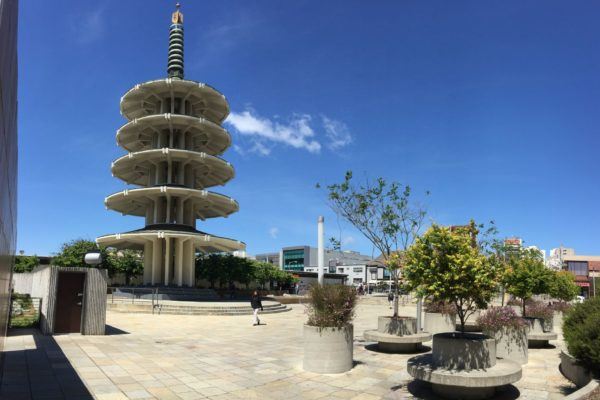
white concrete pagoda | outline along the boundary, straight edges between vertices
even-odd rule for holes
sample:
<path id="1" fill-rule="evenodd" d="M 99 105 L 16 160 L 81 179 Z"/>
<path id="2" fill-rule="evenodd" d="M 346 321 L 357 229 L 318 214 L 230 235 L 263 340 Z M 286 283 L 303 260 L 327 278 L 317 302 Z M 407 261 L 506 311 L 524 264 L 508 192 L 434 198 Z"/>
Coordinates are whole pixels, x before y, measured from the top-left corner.
<path id="1" fill-rule="evenodd" d="M 234 177 L 234 169 L 229 163 L 218 157 L 231 145 L 231 137 L 221 124 L 230 111 L 225 96 L 206 84 L 183 79 L 183 16 L 178 6 L 172 17 L 169 37 L 168 78 L 137 84 L 121 98 L 120 106 L 121 114 L 130 121 L 118 130 L 116 136 L 117 144 L 130 153 L 112 162 L 112 175 L 127 183 L 139 187 L 112 194 L 105 199 L 106 207 L 126 215 L 145 217 L 145 227 L 136 231 L 102 236 L 96 239 L 99 245 L 117 248 L 143 250 L 144 261 L 143 283 L 150 285 L 195 286 L 195 253 L 231 252 L 245 249 L 245 243 L 205 233 L 196 229 L 196 219 L 225 217 L 239 210 L 238 202 L 229 197 L 205 190 L 210 187 L 224 184 Z"/>

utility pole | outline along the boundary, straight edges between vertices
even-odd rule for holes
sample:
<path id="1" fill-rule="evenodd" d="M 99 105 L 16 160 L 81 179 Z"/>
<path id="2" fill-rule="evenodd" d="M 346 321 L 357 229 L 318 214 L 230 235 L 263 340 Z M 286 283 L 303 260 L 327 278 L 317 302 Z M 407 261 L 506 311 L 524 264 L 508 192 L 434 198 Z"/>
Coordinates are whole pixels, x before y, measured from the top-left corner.
<path id="1" fill-rule="evenodd" d="M 318 283 L 322 286 L 324 283 L 324 225 L 324 217 L 319 215 L 318 222 Z"/>

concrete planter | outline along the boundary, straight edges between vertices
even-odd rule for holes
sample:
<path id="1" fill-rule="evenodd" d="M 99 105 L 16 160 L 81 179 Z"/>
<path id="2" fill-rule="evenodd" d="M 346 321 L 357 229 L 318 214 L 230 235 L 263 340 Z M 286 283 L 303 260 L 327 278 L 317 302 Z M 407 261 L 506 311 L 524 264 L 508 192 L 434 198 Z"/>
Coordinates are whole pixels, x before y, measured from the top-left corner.
<path id="1" fill-rule="evenodd" d="M 564 314 L 560 311 L 554 311 L 553 322 L 553 331 L 560 332 L 562 332 L 562 327 Z"/>
<path id="2" fill-rule="evenodd" d="M 433 336 L 432 352 L 409 359 L 407 363 L 407 372 L 416 379 L 430 383 L 434 393 L 443 398 L 456 399 L 488 399 L 494 396 L 496 389 L 518 381 L 522 375 L 521 365 L 513 361 L 496 358 L 496 340 L 483 335 L 470 333 L 464 334 L 457 333 L 441 333 Z"/>
<path id="3" fill-rule="evenodd" d="M 424 331 L 425 331 L 433 335 L 439 333 L 450 332 L 454 332 L 456 329 L 456 315 L 443 314 L 439 313 L 431 313 L 425 312 L 424 323 Z"/>
<path id="4" fill-rule="evenodd" d="M 342 373 L 350 370 L 353 366 L 353 325 L 348 325 L 343 328 L 321 328 L 313 326 L 304 325 L 304 353 L 303 366 L 304 370 L 311 372 L 327 374 Z"/>
<path id="5" fill-rule="evenodd" d="M 528 322 L 529 328 L 530 333 L 536 334 L 553 332 L 553 322 L 552 318 L 550 319 L 546 319 L 531 317 L 523 317 Z"/>
<path id="6" fill-rule="evenodd" d="M 527 328 L 524 327 L 520 329 L 503 328 L 496 332 L 483 332 L 488 336 L 494 338 L 496 341 L 496 356 L 499 358 L 510 360 L 518 363 L 522 365 L 528 363 L 528 343 Z"/>
<path id="7" fill-rule="evenodd" d="M 567 379 L 575 384 L 579 388 L 580 388 L 588 384 L 592 378 L 591 372 L 584 367 L 578 364 L 576 359 L 568 353 L 561 351 L 560 358 L 561 362 L 559 367 L 560 371 Z"/>
<path id="8" fill-rule="evenodd" d="M 416 318 L 412 317 L 401 317 L 395 318 L 387 316 L 378 316 L 378 332 L 394 335 L 401 336 L 416 334 L 417 332 L 417 324 Z"/>

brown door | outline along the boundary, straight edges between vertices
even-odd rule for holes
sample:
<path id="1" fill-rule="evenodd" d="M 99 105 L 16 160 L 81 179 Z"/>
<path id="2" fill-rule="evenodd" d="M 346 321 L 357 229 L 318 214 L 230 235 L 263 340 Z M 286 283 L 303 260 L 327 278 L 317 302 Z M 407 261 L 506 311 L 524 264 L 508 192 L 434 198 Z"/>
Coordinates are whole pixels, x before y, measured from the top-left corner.
<path id="1" fill-rule="evenodd" d="M 55 310 L 55 322 L 54 333 L 64 333 L 81 332 L 81 319 L 82 313 L 85 273 L 67 272 L 59 272 L 58 279 L 57 298 L 57 302 Z"/>

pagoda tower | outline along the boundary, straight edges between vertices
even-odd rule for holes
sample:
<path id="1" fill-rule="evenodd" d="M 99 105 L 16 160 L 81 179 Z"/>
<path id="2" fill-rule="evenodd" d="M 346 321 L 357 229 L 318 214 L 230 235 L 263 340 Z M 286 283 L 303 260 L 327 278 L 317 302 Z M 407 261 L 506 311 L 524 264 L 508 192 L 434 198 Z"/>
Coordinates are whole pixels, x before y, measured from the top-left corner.
<path id="1" fill-rule="evenodd" d="M 196 229 L 196 219 L 226 217 L 239 210 L 238 202 L 229 197 L 205 189 L 224 184 L 234 177 L 234 169 L 231 164 L 218 157 L 231 145 L 231 135 L 220 125 L 229 113 L 228 103 L 222 94 L 206 84 L 184 79 L 183 46 L 183 15 L 178 8 L 173 14 L 169 34 L 167 78 L 137 84 L 122 97 L 120 103 L 121 114 L 129 121 L 116 132 L 117 145 L 127 150 L 128 154 L 114 161 L 111 166 L 112 174 L 127 184 L 138 186 L 108 196 L 105 200 L 106 207 L 126 215 L 145 217 L 145 227 L 134 231 L 102 236 L 95 239 L 99 245 L 123 249 L 143 250 L 143 283 L 149 285 L 195 286 L 195 253 L 231 252 L 245 249 L 245 244 L 239 241 L 208 234 Z"/>

